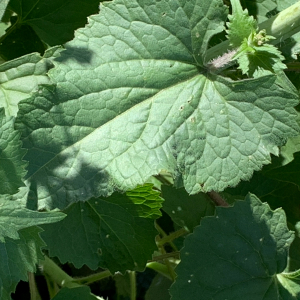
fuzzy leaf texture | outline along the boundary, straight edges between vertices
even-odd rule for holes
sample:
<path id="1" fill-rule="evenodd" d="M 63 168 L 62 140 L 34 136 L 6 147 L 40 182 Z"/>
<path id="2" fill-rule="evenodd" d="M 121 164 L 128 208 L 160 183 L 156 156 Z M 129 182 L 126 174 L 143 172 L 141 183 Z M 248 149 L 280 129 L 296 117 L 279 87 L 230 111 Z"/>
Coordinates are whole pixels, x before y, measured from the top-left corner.
<path id="1" fill-rule="evenodd" d="M 27 180 L 39 203 L 39 208 L 63 208 L 72 202 L 110 194 L 115 190 L 127 190 L 145 182 L 149 177 L 163 170 L 170 172 L 179 186 L 183 182 L 186 189 L 191 194 L 213 190 L 219 191 L 229 186 L 234 186 L 242 179 L 249 179 L 254 171 L 270 162 L 270 153 L 277 154 L 279 145 L 283 144 L 286 137 L 298 134 L 298 126 L 295 120 L 296 114 L 293 107 L 298 103 L 298 98 L 276 85 L 274 76 L 266 76 L 255 79 L 235 82 L 217 75 L 210 75 L 202 65 L 209 39 L 222 30 L 227 15 L 226 8 L 221 0 L 206 1 L 196 0 L 189 1 L 117 0 L 102 4 L 100 14 L 89 18 L 89 25 L 77 31 L 74 40 L 66 45 L 66 50 L 54 62 L 55 66 L 48 74 L 55 85 L 42 88 L 35 96 L 21 102 L 16 127 L 21 131 L 24 145 L 28 150 L 26 157 L 29 163 Z"/>
<path id="2" fill-rule="evenodd" d="M 5 112 L 7 116 L 16 116 L 18 109 L 18 102 L 31 96 L 31 94 L 37 90 L 39 84 L 49 84 L 50 80 L 46 75 L 47 71 L 53 66 L 50 60 L 45 57 L 41 57 L 38 53 L 33 53 L 0 65 L 0 106 L 5 108 Z"/>
<path id="3" fill-rule="evenodd" d="M 123 272 L 127 270 L 143 270 L 147 262 L 156 248 L 155 239 L 157 232 L 154 226 L 154 219 L 160 216 L 159 210 L 162 200 L 159 196 L 158 192 L 152 190 L 151 185 L 145 185 L 123 194 L 116 193 L 107 198 L 92 199 L 84 203 L 76 203 L 69 207 L 64 212 L 68 215 L 65 219 L 58 223 L 43 226 L 44 231 L 41 236 L 47 244 L 47 248 L 51 256 L 57 256 L 62 263 L 71 262 L 75 267 L 80 268 L 85 264 L 92 269 L 96 269 L 100 267 L 109 269 L 113 273 L 118 271 Z"/>
<path id="4" fill-rule="evenodd" d="M 217 208 L 216 216 L 204 218 L 199 226 L 195 228 L 194 232 L 186 238 L 184 247 L 181 251 L 181 262 L 176 269 L 178 277 L 171 289 L 172 300 L 183 299 L 187 300 L 194 299 L 204 300 L 209 299 L 221 300 L 228 299 L 238 299 L 251 300 L 255 299 L 274 300 L 287 300 L 298 299 L 299 295 L 297 291 L 287 284 L 282 285 L 282 274 L 287 264 L 288 249 L 293 239 L 293 233 L 287 229 L 284 211 L 280 209 L 272 211 L 267 204 L 263 204 L 256 196 L 249 194 L 244 201 L 238 201 L 232 208 Z M 295 290 L 298 296 L 295 298 Z"/>
<path id="5" fill-rule="evenodd" d="M 251 34 L 256 32 L 257 28 L 257 23 L 253 16 L 249 16 L 248 9 L 243 10 L 239 0 L 231 0 L 232 8 L 232 15 L 228 15 L 229 22 L 226 23 L 228 29 L 226 30 L 228 39 L 230 41 L 230 45 L 235 48 L 240 47 L 243 40 L 248 38 Z"/>
<path id="6" fill-rule="evenodd" d="M 3 108 L 0 108 L 0 194 L 8 194 L 12 195 L 18 192 L 19 187 L 24 186 L 23 180 L 26 173 L 25 166 L 26 168 L 27 163 L 22 160 L 26 152 L 25 150 L 21 148 L 20 134 L 14 128 L 14 119 L 11 117 L 6 117 L 5 113 Z"/>
<path id="7" fill-rule="evenodd" d="M 241 69 L 243 74 L 247 74 L 250 77 L 256 78 L 266 74 L 274 73 L 278 73 L 286 68 L 286 66 L 283 62 L 284 58 L 278 49 L 274 46 L 269 44 L 265 44 L 260 46 L 253 46 L 249 47 L 247 40 L 244 40 L 239 50 L 240 56 L 238 57 L 239 69 Z"/>

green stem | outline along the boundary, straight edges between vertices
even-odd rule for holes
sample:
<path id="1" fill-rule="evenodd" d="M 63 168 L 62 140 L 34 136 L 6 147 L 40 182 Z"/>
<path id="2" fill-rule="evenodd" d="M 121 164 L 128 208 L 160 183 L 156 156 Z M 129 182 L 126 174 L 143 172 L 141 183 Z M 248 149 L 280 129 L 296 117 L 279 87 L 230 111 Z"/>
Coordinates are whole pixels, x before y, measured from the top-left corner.
<path id="1" fill-rule="evenodd" d="M 48 291 L 49 293 L 50 299 L 54 298 L 57 293 L 59 292 L 59 288 L 58 284 L 57 284 L 51 280 L 51 278 L 46 274 L 44 274 L 45 279 L 47 284 Z"/>
<path id="2" fill-rule="evenodd" d="M 130 300 L 136 300 L 136 275 L 135 271 L 129 271 L 130 285 Z"/>
<path id="3" fill-rule="evenodd" d="M 73 282 L 75 282 L 82 285 L 88 285 L 92 283 L 103 279 L 108 277 L 112 276 L 111 272 L 108 270 L 107 270 L 94 274 L 84 277 L 73 279 Z"/>
<path id="4" fill-rule="evenodd" d="M 155 262 L 151 262 L 147 263 L 146 267 L 152 269 L 166 277 L 171 280 L 174 281 L 173 278 L 174 277 L 170 275 L 169 268 L 165 265 L 161 263 Z"/>
<path id="5" fill-rule="evenodd" d="M 30 299 L 33 300 L 42 300 L 37 288 L 35 280 L 34 274 L 30 272 L 28 272 L 28 277 L 30 293 Z"/>
<path id="6" fill-rule="evenodd" d="M 259 24 L 259 31 L 265 29 L 267 34 L 277 38 L 269 42 L 275 44 L 281 43 L 281 42 L 290 37 L 294 34 L 300 31 L 300 1 L 282 11 L 276 15 L 265 21 Z M 205 61 L 208 62 L 214 58 L 219 56 L 225 53 L 230 48 L 229 41 L 227 40 L 214 46 L 209 49 L 206 54 Z"/>
<path id="7" fill-rule="evenodd" d="M 157 241 L 157 245 L 160 246 L 161 246 L 167 243 L 170 243 L 175 239 L 188 233 L 188 232 L 190 232 L 183 228 L 182 228 L 178 230 L 165 236 L 159 240 Z"/>
<path id="8" fill-rule="evenodd" d="M 75 282 L 73 278 L 66 273 L 56 264 L 49 258 L 45 255 L 45 260 L 41 260 L 39 261 L 40 265 L 41 268 L 44 273 L 51 278 L 51 280 L 60 286 L 65 287 L 71 288 L 76 287 L 80 287 L 81 285 Z"/>
<path id="9" fill-rule="evenodd" d="M 169 258 L 178 259 L 180 257 L 180 253 L 179 251 L 175 251 L 175 252 L 168 253 L 156 256 L 153 257 L 152 260 L 148 260 L 148 262 L 152 262 L 159 261 Z"/>
<path id="10" fill-rule="evenodd" d="M 164 238 L 168 236 L 164 231 L 157 223 L 156 221 L 155 223 L 155 227 L 162 236 L 162 238 Z M 177 247 L 175 245 L 171 240 L 169 243 L 171 247 L 172 247 L 174 251 L 178 251 Z M 156 242 L 159 243 L 160 243 L 160 239 L 159 241 Z"/>

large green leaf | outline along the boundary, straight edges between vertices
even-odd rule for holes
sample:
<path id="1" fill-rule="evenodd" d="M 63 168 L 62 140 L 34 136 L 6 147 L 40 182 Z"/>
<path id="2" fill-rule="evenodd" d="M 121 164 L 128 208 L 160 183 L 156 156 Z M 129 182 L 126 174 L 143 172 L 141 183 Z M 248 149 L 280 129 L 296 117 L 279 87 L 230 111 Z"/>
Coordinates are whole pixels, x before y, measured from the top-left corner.
<path id="1" fill-rule="evenodd" d="M 186 190 L 193 194 L 200 191 L 219 190 L 235 185 L 242 179 L 249 179 L 254 171 L 270 162 L 270 153 L 276 153 L 286 137 L 297 134 L 296 114 L 293 108 L 297 103 L 297 98 L 276 85 L 274 75 L 236 82 L 218 76 L 211 75 L 203 65 L 207 44 L 212 35 L 221 31 L 226 17 L 226 10 L 221 0 L 206 1 L 194 0 L 188 2 L 180 0 L 170 2 L 149 0 L 139 1 L 118 0 L 103 4 L 99 15 L 91 17 L 86 28 L 78 30 L 75 39 L 66 45 L 67 50 L 55 61 L 56 67 L 50 70 L 49 74 L 56 86 L 44 88 L 36 96 L 22 102 L 16 127 L 22 131 L 24 145 L 29 150 L 26 158 L 29 162 L 28 182 L 40 201 L 39 208 L 64 207 L 75 199 L 86 200 L 92 196 L 109 195 L 116 189 L 127 190 L 145 182 L 151 176 L 165 169 L 178 179 L 182 177 Z"/>
<path id="2" fill-rule="evenodd" d="M 295 290 L 286 290 L 281 284 L 281 278 L 276 275 L 283 272 L 287 264 L 288 249 L 293 239 L 293 233 L 287 229 L 284 211 L 280 209 L 272 211 L 267 204 L 263 204 L 253 195 L 248 195 L 244 201 L 238 201 L 232 208 L 217 208 L 216 216 L 204 218 L 194 232 L 186 238 L 185 245 L 181 252 L 181 262 L 176 270 L 178 277 L 171 289 L 172 300 L 212 299 L 219 300 L 230 299 L 234 300 L 241 299 L 247 300 L 260 299 L 280 300 L 299 299 L 292 296 Z"/>
<path id="3" fill-rule="evenodd" d="M 74 34 L 74 30 L 85 25 L 87 20 L 87 16 L 99 12 L 99 0 L 63 0 L 65 1 L 57 0 L 38 0 L 40 1 L 32 0 L 11 0 L 9 4 L 10 9 L 18 14 L 18 24 L 27 24 L 31 26 L 42 40 L 46 43 L 53 46 L 65 43 L 73 38 Z"/>
<path id="4" fill-rule="evenodd" d="M 4 107 L 7 116 L 17 116 L 18 104 L 20 101 L 29 97 L 37 90 L 39 84 L 49 84 L 50 81 L 46 74 L 47 72 L 53 65 L 47 55 L 52 52 L 50 50 L 43 58 L 37 53 L 33 53 L 3 64 L 0 67 L 0 107 Z"/>
<path id="5" fill-rule="evenodd" d="M 36 272 L 36 265 L 39 259 L 43 259 L 43 255 L 40 249 L 45 245 L 39 236 L 41 229 L 35 226 L 34 227 L 26 228 L 19 231 L 19 237 L 21 238 L 16 240 L 6 237 L 4 243 L 0 242 L 0 296 L 1 300 L 11 300 L 10 294 L 14 291 L 17 284 L 20 280 L 28 281 L 27 272 Z"/>
<path id="6" fill-rule="evenodd" d="M 73 263 L 75 267 L 80 268 L 84 263 L 92 269 L 100 267 L 109 269 L 113 273 L 118 271 L 123 272 L 127 270 L 143 270 L 148 260 L 152 258 L 152 253 L 156 249 L 155 238 L 157 231 L 155 230 L 153 217 L 158 217 L 157 210 L 162 200 L 159 196 L 159 192 L 151 191 L 151 185 L 138 188 L 125 194 L 114 194 L 107 198 L 92 199 L 84 203 L 77 203 L 70 206 L 64 211 L 68 216 L 60 222 L 42 226 L 46 230 L 41 234 L 47 245 L 51 256 L 57 256 L 62 263 L 69 262 Z M 154 207 L 151 213 L 149 207 Z M 144 193 L 140 193 L 143 188 Z"/>
<path id="7" fill-rule="evenodd" d="M 25 150 L 21 148 L 20 134 L 14 128 L 14 119 L 11 117 L 5 117 L 4 109 L 0 107 L 0 194 L 14 194 L 18 192 L 19 187 L 24 186 L 23 180 L 26 173 L 25 167 L 27 166 L 26 162 L 22 160 L 26 152 Z"/>

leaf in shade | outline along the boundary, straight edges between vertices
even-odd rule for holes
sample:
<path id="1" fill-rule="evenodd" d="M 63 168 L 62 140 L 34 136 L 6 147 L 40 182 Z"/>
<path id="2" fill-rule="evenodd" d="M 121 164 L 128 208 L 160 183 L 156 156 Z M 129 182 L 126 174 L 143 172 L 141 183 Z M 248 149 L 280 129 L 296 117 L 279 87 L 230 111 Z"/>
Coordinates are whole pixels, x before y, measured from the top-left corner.
<path id="1" fill-rule="evenodd" d="M 36 272 L 36 265 L 39 259 L 43 260 L 43 255 L 41 251 L 41 247 L 45 246 L 39 235 L 42 230 L 38 227 L 34 226 L 32 227 L 23 229 L 19 231 L 19 239 L 13 239 L 6 237 L 4 242 L 0 242 L 0 257 L 1 261 L 0 268 L 0 296 L 1 300 L 11 300 L 10 294 L 15 291 L 16 285 L 21 280 L 28 281 L 27 272 Z"/>
<path id="2" fill-rule="evenodd" d="M 79 268 L 85 264 L 92 269 L 100 267 L 109 269 L 113 273 L 118 271 L 123 272 L 127 270 L 143 270 L 148 260 L 152 258 L 152 253 L 156 249 L 155 238 L 157 232 L 154 226 L 154 218 L 158 217 L 158 208 L 162 200 L 159 196 L 159 193 L 151 190 L 151 185 L 142 186 L 125 194 L 114 194 L 107 198 L 92 199 L 84 203 L 77 203 L 70 206 L 64 211 L 67 215 L 65 219 L 55 224 L 42 226 L 46 230 L 41 234 L 47 244 L 47 248 L 51 256 L 57 256 L 62 263 L 69 262 L 73 263 L 75 267 Z M 151 206 L 153 210 L 150 211 Z"/>
<path id="3" fill-rule="evenodd" d="M 181 251 L 181 261 L 176 270 L 178 278 L 171 288 L 172 300 L 213 299 L 217 300 L 232 299 L 242 299 L 246 300 L 261 299 L 267 300 L 284 299 L 293 299 L 293 288 L 286 289 L 281 283 L 281 274 L 286 268 L 289 247 L 293 239 L 293 233 L 287 229 L 284 211 L 280 209 L 272 211 L 267 204 L 261 203 L 259 199 L 253 195 L 249 194 L 244 201 L 237 201 L 233 207 L 227 208 L 217 208 L 216 217 L 207 217 L 202 220 L 200 225 L 186 238 L 184 247 Z"/>
<path id="4" fill-rule="evenodd" d="M 168 213 L 172 220 L 180 226 L 185 227 L 192 232 L 195 226 L 199 225 L 201 218 L 209 215 L 213 215 L 215 211 L 215 207 L 210 199 L 206 194 L 200 193 L 199 194 L 190 196 L 183 188 L 178 189 L 168 186 L 162 186 L 162 195 L 165 200 L 163 204 L 163 210 Z"/>

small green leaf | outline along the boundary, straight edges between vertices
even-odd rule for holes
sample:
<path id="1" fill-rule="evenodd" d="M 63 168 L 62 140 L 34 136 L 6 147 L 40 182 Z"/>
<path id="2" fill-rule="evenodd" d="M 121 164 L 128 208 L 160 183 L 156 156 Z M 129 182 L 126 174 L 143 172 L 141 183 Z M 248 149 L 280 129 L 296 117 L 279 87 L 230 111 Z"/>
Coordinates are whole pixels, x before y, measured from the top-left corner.
<path id="1" fill-rule="evenodd" d="M 42 233 L 42 237 L 46 242 L 51 256 L 57 256 L 62 263 L 71 262 L 78 268 L 85 264 L 92 269 L 100 267 L 109 269 L 113 273 L 118 271 L 123 272 L 127 270 L 143 270 L 148 260 L 152 258 L 152 253 L 156 249 L 155 238 L 157 232 L 154 227 L 154 222 L 153 217 L 158 215 L 157 210 L 162 200 L 159 196 L 158 192 L 151 191 L 151 187 L 149 184 L 146 192 L 146 187 L 136 189 L 125 194 L 114 194 L 107 198 L 92 199 L 87 202 L 73 204 L 64 211 L 68 215 L 65 219 L 58 223 L 50 225 L 44 225 L 45 232 Z M 154 207 L 151 213 L 149 207 Z"/>
<path id="2" fill-rule="evenodd" d="M 178 278 L 171 288 L 172 300 L 213 299 L 217 300 L 232 299 L 243 299 L 247 300 L 260 299 L 268 300 L 283 299 L 293 299 L 289 293 L 285 291 L 290 297 L 281 298 L 283 288 L 277 275 L 283 272 L 286 268 L 288 251 L 293 238 L 293 233 L 287 229 L 284 211 L 280 209 L 272 211 L 267 204 L 263 204 L 253 195 L 248 195 L 244 201 L 237 201 L 232 208 L 217 208 L 216 217 L 207 217 L 202 220 L 200 226 L 196 227 L 193 233 L 186 238 L 184 247 L 181 251 L 181 262 L 176 269 Z"/>
<path id="3" fill-rule="evenodd" d="M 235 48 L 240 47 L 245 38 L 247 39 L 250 35 L 256 32 L 257 28 L 257 23 L 253 16 L 249 16 L 247 9 L 243 10 L 239 0 L 231 0 L 232 8 L 232 15 L 228 15 L 229 22 L 226 23 L 228 28 L 227 30 L 227 36 L 230 42 L 230 45 Z"/>
<path id="4" fill-rule="evenodd" d="M 35 227 L 26 228 L 19 231 L 19 239 L 16 240 L 6 237 L 4 243 L 0 242 L 0 256 L 1 260 L 0 269 L 0 296 L 1 300 L 11 300 L 10 294 L 15 291 L 16 285 L 21 280 L 28 281 L 27 272 L 36 272 L 36 265 L 39 259 L 43 260 L 43 255 L 41 251 L 41 247 L 46 246 L 39 235 L 42 230 L 38 227 L 34 226 Z"/>
<path id="5" fill-rule="evenodd" d="M 57 211 L 47 212 L 39 212 L 30 210 L 25 208 L 21 205 L 19 201 L 11 201 L 4 198 L 6 197 L 0 197 L 0 242 L 4 242 L 4 238 L 8 237 L 12 239 L 19 239 L 18 230 L 37 225 L 57 222 L 62 220 L 66 216 L 62 213 Z"/>
<path id="6" fill-rule="evenodd" d="M 252 46 L 250 50 L 251 51 L 247 50 L 249 46 L 247 40 L 245 40 L 240 48 L 239 53 L 242 53 L 238 58 L 239 67 L 242 71 L 243 74 L 247 74 L 250 77 L 256 78 L 268 74 L 273 73 L 277 73 L 285 69 L 286 69 L 286 65 L 282 62 L 284 58 L 279 50 L 274 46 L 269 44 L 265 44 L 260 46 Z"/>

